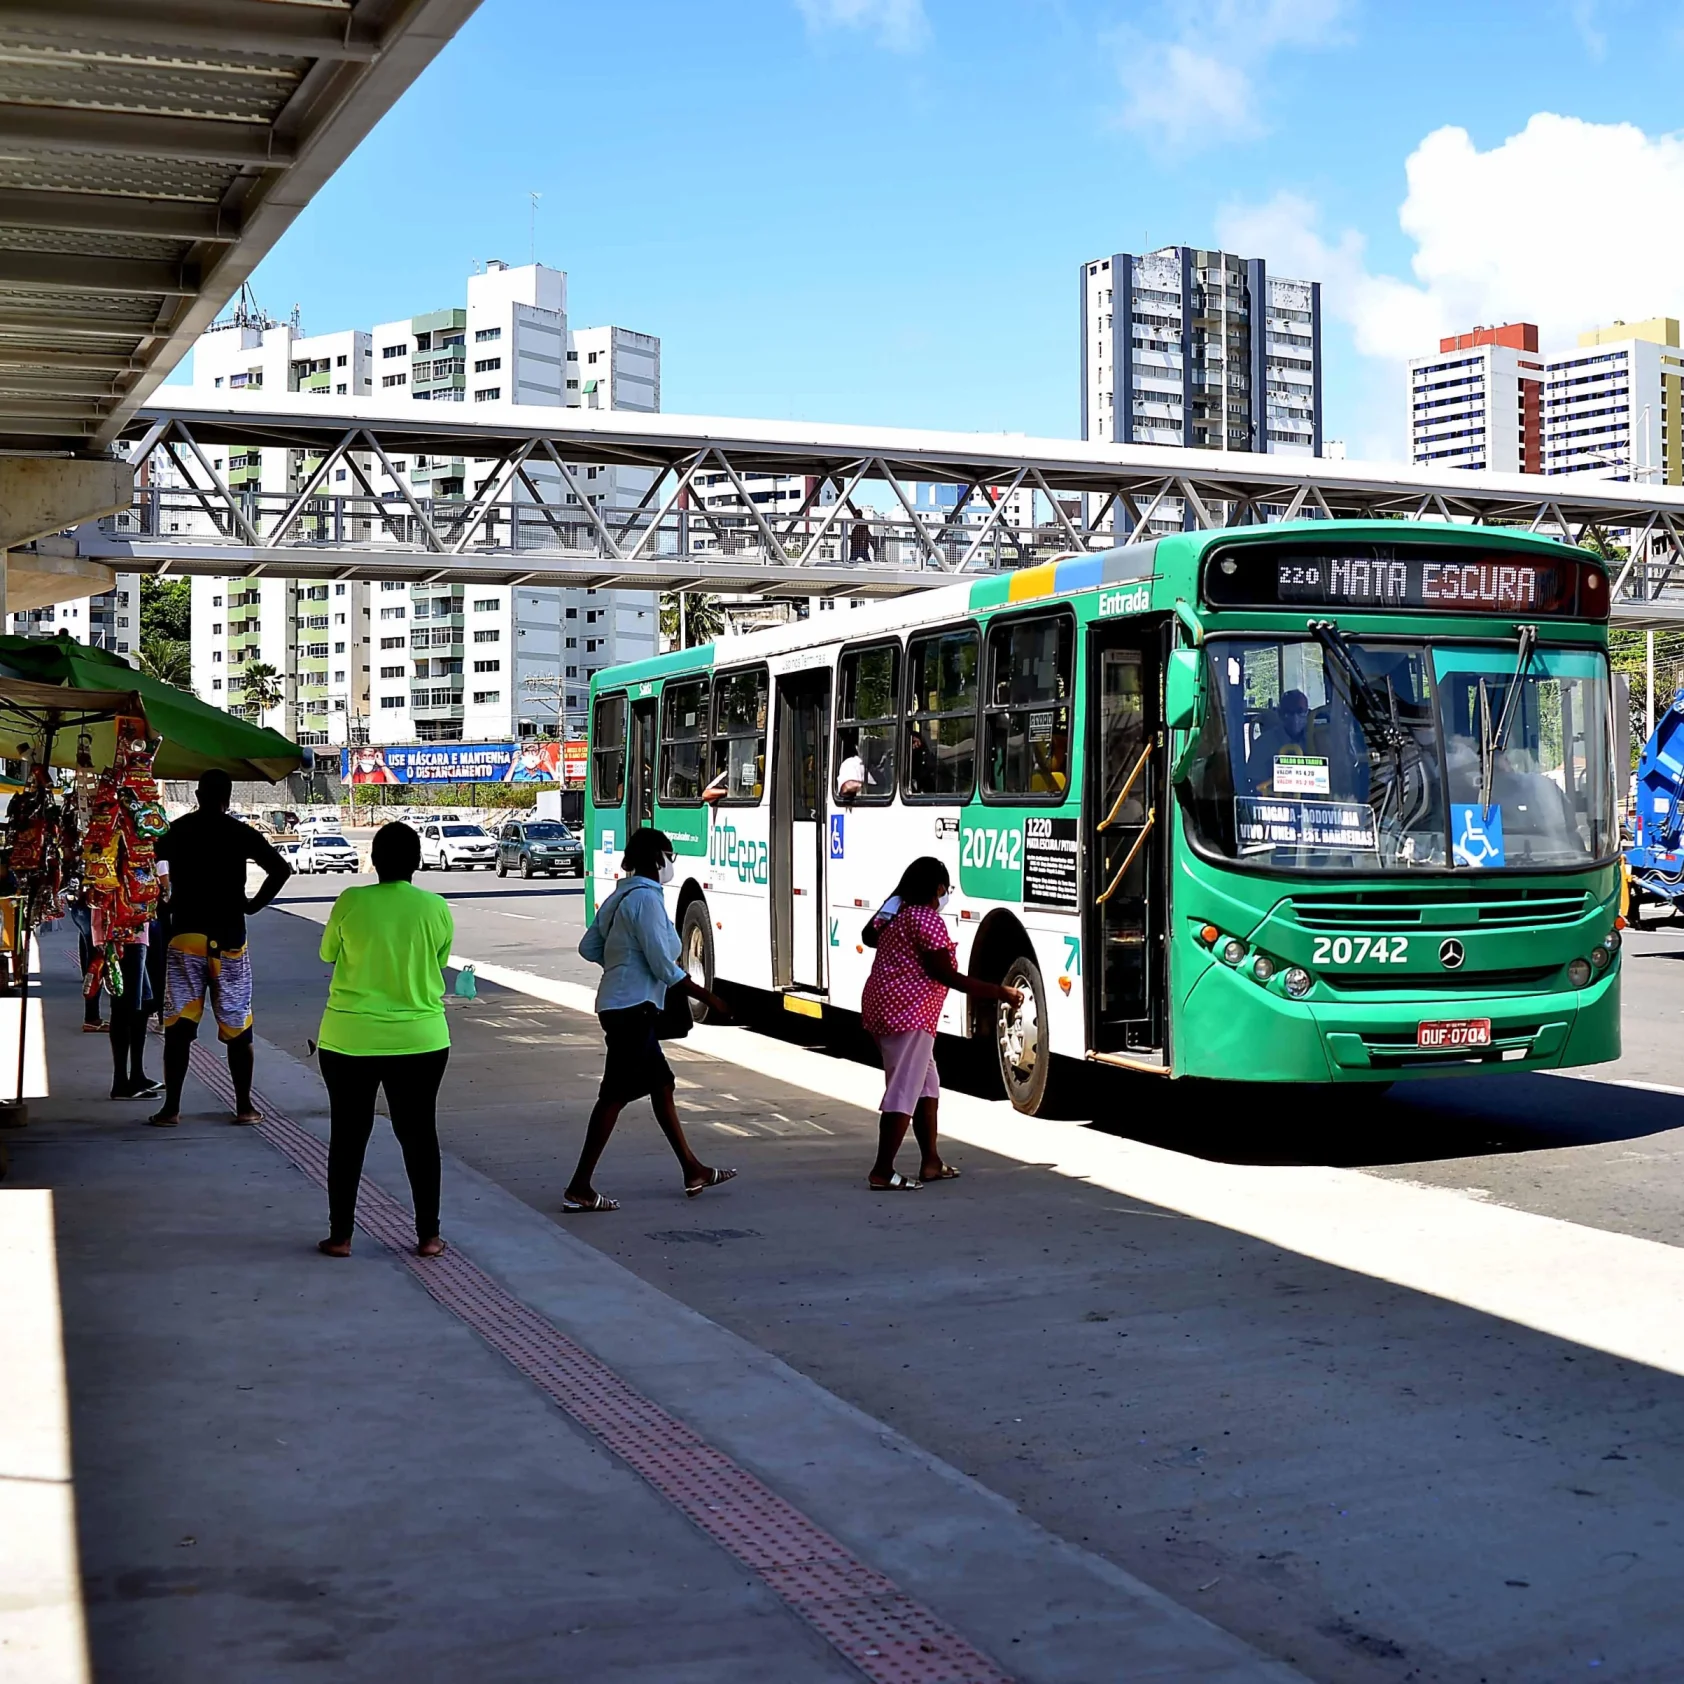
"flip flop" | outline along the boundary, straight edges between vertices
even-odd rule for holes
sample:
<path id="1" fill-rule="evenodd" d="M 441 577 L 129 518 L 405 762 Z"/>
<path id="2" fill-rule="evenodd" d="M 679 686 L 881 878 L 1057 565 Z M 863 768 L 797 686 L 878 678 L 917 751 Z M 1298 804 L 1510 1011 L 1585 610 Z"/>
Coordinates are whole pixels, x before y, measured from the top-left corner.
<path id="1" fill-rule="evenodd" d="M 419 1242 L 416 1248 L 416 1255 L 422 1258 L 430 1259 L 442 1256 L 448 1248 L 440 1236 L 436 1235 L 425 1241 Z"/>
<path id="2" fill-rule="evenodd" d="M 708 1178 L 695 1186 L 686 1185 L 685 1194 L 687 1198 L 694 1198 L 707 1189 L 720 1185 L 737 1177 L 738 1171 L 733 1168 L 713 1168 L 708 1170 Z"/>
<path id="3" fill-rule="evenodd" d="M 566 1213 L 609 1212 L 620 1209 L 618 1202 L 601 1194 L 593 1194 L 589 1200 L 578 1200 L 564 1196 L 562 1208 Z"/>
<path id="4" fill-rule="evenodd" d="M 146 1120 L 149 1125 L 157 1127 L 177 1127 L 180 1122 L 180 1115 L 167 1115 L 161 1111 L 150 1115 Z"/>
<path id="5" fill-rule="evenodd" d="M 880 1186 L 868 1180 L 868 1189 L 875 1192 L 918 1190 L 923 1186 L 921 1181 L 906 1177 L 894 1171 L 886 1184 Z"/>

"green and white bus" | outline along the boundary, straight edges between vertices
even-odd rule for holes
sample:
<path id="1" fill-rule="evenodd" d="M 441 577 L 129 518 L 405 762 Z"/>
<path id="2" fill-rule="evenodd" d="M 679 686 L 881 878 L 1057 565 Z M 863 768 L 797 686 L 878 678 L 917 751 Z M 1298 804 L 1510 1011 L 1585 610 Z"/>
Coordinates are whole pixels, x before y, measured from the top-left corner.
<path id="1" fill-rule="evenodd" d="M 599 672 L 593 683 L 587 843 L 591 908 L 613 887 L 628 828 L 654 823 L 674 840 L 678 868 L 667 894 L 691 974 L 777 992 L 795 1012 L 857 1011 L 871 959 L 860 930 L 914 856 L 940 855 L 956 887 L 947 909 L 961 968 L 1024 990 L 1021 1012 L 950 995 L 942 1030 L 992 1042 L 1006 1094 L 1021 1111 L 1040 1108 L 1059 1055 L 1172 1077 L 1379 1084 L 1446 1071 L 1555 1068 L 1619 1055 L 1619 859 L 1605 567 L 1585 551 L 1521 532 L 1433 523 L 1315 521 L 1173 535 L 797 622 Z"/>

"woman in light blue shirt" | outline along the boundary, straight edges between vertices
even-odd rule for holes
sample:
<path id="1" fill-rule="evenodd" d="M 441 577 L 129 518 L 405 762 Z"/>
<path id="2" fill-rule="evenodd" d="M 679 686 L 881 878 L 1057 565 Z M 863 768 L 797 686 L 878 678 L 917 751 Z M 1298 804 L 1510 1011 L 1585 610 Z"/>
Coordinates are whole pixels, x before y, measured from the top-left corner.
<path id="1" fill-rule="evenodd" d="M 564 1194 L 564 1211 L 617 1210 L 617 1202 L 594 1191 L 593 1174 L 625 1104 L 648 1095 L 657 1120 L 680 1163 L 687 1197 L 736 1177 L 737 1170 L 707 1167 L 693 1154 L 673 1103 L 675 1080 L 662 1052 L 657 1032 L 660 1014 L 670 988 L 703 1002 L 717 1020 L 730 1016 L 725 1003 L 693 981 L 678 962 L 680 943 L 661 892 L 673 875 L 673 848 L 664 832 L 644 827 L 631 835 L 621 864 L 626 877 L 604 902 L 578 947 L 581 955 L 604 970 L 595 1001 L 607 1046 L 604 1074 L 577 1167 Z"/>

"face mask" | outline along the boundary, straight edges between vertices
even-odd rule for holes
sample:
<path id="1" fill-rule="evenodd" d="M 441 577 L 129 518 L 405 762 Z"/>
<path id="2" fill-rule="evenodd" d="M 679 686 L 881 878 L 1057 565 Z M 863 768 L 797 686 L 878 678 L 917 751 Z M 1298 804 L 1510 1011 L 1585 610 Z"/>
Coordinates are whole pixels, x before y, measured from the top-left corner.
<path id="1" fill-rule="evenodd" d="M 667 857 L 661 863 L 658 874 L 658 880 L 660 884 L 665 885 L 670 884 L 674 876 L 674 862 L 671 857 Z"/>
<path id="2" fill-rule="evenodd" d="M 937 904 L 937 910 L 944 910 L 948 904 L 951 897 L 951 890 L 943 893 L 939 898 Z"/>

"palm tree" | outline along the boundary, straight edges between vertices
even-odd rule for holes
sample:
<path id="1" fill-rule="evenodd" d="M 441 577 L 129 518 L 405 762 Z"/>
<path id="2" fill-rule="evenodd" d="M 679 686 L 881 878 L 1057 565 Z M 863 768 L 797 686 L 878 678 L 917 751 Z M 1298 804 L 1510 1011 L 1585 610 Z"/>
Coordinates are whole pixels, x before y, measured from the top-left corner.
<path id="1" fill-rule="evenodd" d="M 726 629 L 724 611 L 717 597 L 701 592 L 692 591 L 681 593 L 670 593 L 663 597 L 661 611 L 661 630 L 671 647 L 691 647 L 716 640 Z"/>
<path id="2" fill-rule="evenodd" d="M 191 690 L 191 663 L 190 646 L 187 642 L 170 637 L 149 634 L 143 636 L 137 663 L 140 671 L 160 681 L 185 690 Z"/>
<path id="3" fill-rule="evenodd" d="M 245 668 L 243 679 L 246 704 L 261 713 L 279 707 L 285 699 L 282 676 L 272 664 L 264 662 L 253 662 Z"/>

